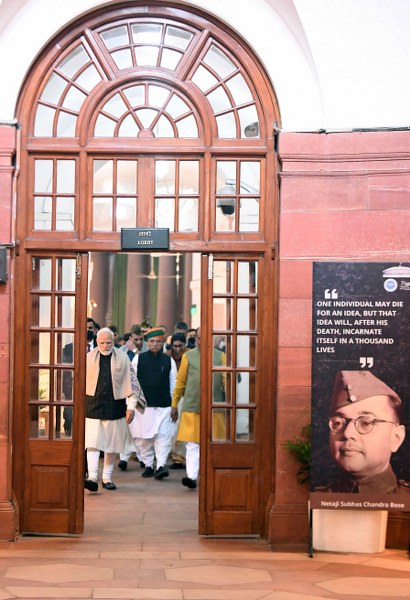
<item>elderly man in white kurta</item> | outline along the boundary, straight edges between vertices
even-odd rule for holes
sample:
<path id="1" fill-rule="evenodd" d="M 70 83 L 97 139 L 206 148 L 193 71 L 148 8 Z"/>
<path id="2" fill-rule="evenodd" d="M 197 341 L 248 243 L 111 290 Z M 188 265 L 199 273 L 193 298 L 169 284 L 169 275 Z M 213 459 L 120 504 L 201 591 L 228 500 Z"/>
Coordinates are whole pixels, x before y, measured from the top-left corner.
<path id="1" fill-rule="evenodd" d="M 133 440 L 128 426 L 134 418 L 137 399 L 133 394 L 131 375 L 131 364 L 126 354 L 115 349 L 113 332 L 107 328 L 101 328 L 97 335 L 97 348 L 87 353 L 85 446 L 87 450 L 88 476 L 84 483 L 84 487 L 92 492 L 98 491 L 98 472 L 100 451 L 104 451 L 104 462 L 102 476 L 102 487 L 109 490 L 115 490 L 116 486 L 111 480 L 116 453 L 124 452 L 133 447 Z"/>
<path id="2" fill-rule="evenodd" d="M 145 471 L 141 474 L 143 478 L 154 477 L 159 480 L 168 476 L 169 472 L 165 465 L 171 449 L 173 432 L 174 427 L 170 417 L 172 395 L 176 380 L 177 368 L 174 360 L 163 352 L 165 330 L 159 327 L 147 330 L 145 337 L 148 347 L 148 351 L 138 355 L 133 359 L 132 364 L 147 402 L 147 406 L 143 415 L 139 414 L 131 424 L 130 429 L 145 465 Z M 156 468 L 154 471 L 154 463 L 156 459 Z"/>

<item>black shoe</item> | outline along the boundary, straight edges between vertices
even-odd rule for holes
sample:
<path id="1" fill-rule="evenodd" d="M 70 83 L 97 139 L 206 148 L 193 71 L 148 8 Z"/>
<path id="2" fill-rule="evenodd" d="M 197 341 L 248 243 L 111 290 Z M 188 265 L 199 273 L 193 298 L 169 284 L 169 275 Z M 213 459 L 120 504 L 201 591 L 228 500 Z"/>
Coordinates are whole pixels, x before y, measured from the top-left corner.
<path id="1" fill-rule="evenodd" d="M 197 483 L 196 480 L 191 479 L 187 477 L 186 477 L 182 479 L 182 485 L 189 488 L 190 489 L 194 489 L 197 487 Z"/>
<path id="2" fill-rule="evenodd" d="M 140 460 L 139 463 L 139 464 L 141 468 L 145 468 L 145 464 L 144 462 Z"/>
<path id="3" fill-rule="evenodd" d="M 164 478 L 169 476 L 169 472 L 165 467 L 161 466 L 155 472 L 155 476 L 154 474 L 155 479 L 160 480 Z"/>
<path id="4" fill-rule="evenodd" d="M 154 476 L 154 469 L 151 467 L 146 467 L 144 471 L 141 476 L 144 478 L 149 478 Z"/>
<path id="5" fill-rule="evenodd" d="M 175 462 L 171 464 L 169 468 L 173 470 L 182 469 L 186 468 L 184 467 L 186 466 L 182 463 L 177 463 Z"/>
<path id="6" fill-rule="evenodd" d="M 118 467 L 123 471 L 125 471 L 126 470 L 128 465 L 127 461 L 124 460 L 120 460 L 118 464 Z"/>
<path id="7" fill-rule="evenodd" d="M 97 492 L 98 490 L 98 482 L 93 480 L 87 479 L 85 479 L 84 482 L 84 488 L 90 491 L 91 492 Z"/>
<path id="8" fill-rule="evenodd" d="M 116 485 L 112 482 L 111 481 L 109 482 L 103 482 L 102 485 L 103 488 L 109 490 L 115 490 L 117 489 Z"/>

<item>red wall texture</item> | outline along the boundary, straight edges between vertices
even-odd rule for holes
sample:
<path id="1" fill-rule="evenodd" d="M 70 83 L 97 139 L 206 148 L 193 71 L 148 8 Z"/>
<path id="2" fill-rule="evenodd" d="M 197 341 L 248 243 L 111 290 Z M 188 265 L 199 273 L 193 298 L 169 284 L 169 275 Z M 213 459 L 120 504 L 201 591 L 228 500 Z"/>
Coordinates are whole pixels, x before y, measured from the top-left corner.
<path id="1" fill-rule="evenodd" d="M 292 439 L 310 419 L 312 261 L 410 261 L 410 131 L 384 131 L 325 134 L 280 134 L 279 155 L 282 166 L 280 177 L 280 253 L 278 380 L 277 397 L 276 483 L 275 504 L 270 511 L 269 537 L 272 544 L 306 541 L 308 526 L 306 504 L 308 489 L 296 483 L 297 465 L 283 446 L 285 439 Z"/>

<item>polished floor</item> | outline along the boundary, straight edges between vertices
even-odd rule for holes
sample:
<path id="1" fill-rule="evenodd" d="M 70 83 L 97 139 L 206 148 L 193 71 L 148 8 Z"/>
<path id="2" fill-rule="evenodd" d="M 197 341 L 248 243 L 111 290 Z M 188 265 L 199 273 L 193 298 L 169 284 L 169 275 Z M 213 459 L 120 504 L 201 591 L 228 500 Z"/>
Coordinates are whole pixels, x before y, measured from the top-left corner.
<path id="1" fill-rule="evenodd" d="M 410 561 L 406 551 L 390 550 L 375 554 L 352 554 L 316 552 L 311 559 L 307 552 L 273 552 L 265 542 L 254 539 L 204 539 L 197 535 L 197 512 L 198 492 L 186 489 L 180 483 L 183 471 L 171 471 L 170 477 L 161 481 L 142 479 L 139 464 L 131 460 L 127 472 L 115 470 L 113 478 L 119 488 L 115 491 L 101 490 L 95 494 L 85 492 L 85 531 L 82 537 L 20 537 L 16 543 L 0 543 L 0 599 L 125 599 L 180 600 L 317 600 L 325 598 L 353 600 L 410 599 Z"/>

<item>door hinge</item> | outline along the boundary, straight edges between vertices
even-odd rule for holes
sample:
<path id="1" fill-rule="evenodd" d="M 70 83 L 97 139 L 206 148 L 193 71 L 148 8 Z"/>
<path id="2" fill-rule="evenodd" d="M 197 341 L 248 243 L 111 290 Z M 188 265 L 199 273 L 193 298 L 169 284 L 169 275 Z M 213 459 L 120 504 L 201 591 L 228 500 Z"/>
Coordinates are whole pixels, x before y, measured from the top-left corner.
<path id="1" fill-rule="evenodd" d="M 213 254 L 210 254 L 208 257 L 208 280 L 212 280 L 213 278 Z"/>
<path id="2" fill-rule="evenodd" d="M 79 279 L 81 278 L 81 260 L 80 255 L 77 255 L 76 262 L 76 278 Z"/>

